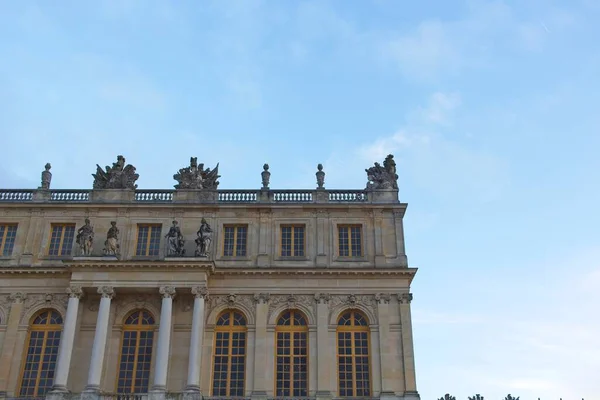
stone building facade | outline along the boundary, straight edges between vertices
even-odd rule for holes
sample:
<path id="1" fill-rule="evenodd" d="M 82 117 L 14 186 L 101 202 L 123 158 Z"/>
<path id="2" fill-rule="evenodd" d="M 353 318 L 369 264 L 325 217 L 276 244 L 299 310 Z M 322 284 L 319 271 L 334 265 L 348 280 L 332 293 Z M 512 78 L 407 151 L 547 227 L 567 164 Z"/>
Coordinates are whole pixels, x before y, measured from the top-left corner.
<path id="1" fill-rule="evenodd" d="M 410 284 L 417 270 L 408 266 L 404 243 L 403 218 L 407 205 L 398 201 L 397 177 L 392 157 L 368 169 L 366 190 L 325 190 L 324 171 L 319 164 L 316 190 L 274 190 L 269 187 L 270 173 L 266 164 L 262 173 L 263 188 L 252 190 L 218 190 L 218 169 L 205 169 L 194 160 L 173 177 L 179 182 L 175 190 L 137 190 L 135 169 L 120 156 L 112 167 L 98 168 L 92 190 L 51 190 L 50 163 L 42 174 L 42 185 L 36 190 L 0 189 L 0 397 L 103 398 L 122 396 L 159 399 L 175 397 L 298 398 L 359 398 L 417 399 L 410 304 Z"/>

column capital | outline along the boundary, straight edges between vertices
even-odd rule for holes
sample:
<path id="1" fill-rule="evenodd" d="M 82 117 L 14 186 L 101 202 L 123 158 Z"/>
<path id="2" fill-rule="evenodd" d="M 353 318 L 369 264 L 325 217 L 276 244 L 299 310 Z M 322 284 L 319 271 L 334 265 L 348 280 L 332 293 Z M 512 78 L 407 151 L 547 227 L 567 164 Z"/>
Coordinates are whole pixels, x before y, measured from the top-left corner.
<path id="1" fill-rule="evenodd" d="M 114 288 L 110 286 L 100 286 L 102 287 L 98 287 L 97 291 L 101 296 L 103 298 L 107 298 L 112 299 L 114 296 L 115 295 Z"/>
<path id="2" fill-rule="evenodd" d="M 389 304 L 391 297 L 391 295 L 390 294 L 380 293 L 376 293 L 374 297 L 377 303 L 380 304 Z"/>
<path id="3" fill-rule="evenodd" d="M 27 296 L 25 293 L 21 292 L 14 292 L 16 293 L 12 293 L 9 295 L 9 299 L 14 303 L 23 303 Z"/>
<path id="4" fill-rule="evenodd" d="M 77 285 L 71 285 L 70 287 L 66 289 L 66 293 L 68 294 L 70 298 L 75 298 L 80 299 L 83 295 L 83 291 L 81 286 Z"/>
<path id="5" fill-rule="evenodd" d="M 191 292 L 195 297 L 196 298 L 201 298 L 206 300 L 208 298 L 209 294 L 208 290 L 206 286 L 202 285 L 203 286 L 195 286 L 191 288 Z"/>
<path id="6" fill-rule="evenodd" d="M 254 294 L 254 301 L 258 304 L 267 304 L 270 298 L 270 294 L 268 293 L 256 293 L 258 294 Z"/>
<path id="7" fill-rule="evenodd" d="M 159 289 L 159 293 L 161 294 L 163 298 L 174 298 L 176 294 L 176 290 L 174 286 L 161 286 Z"/>
<path id="8" fill-rule="evenodd" d="M 397 295 L 399 303 L 404 304 L 410 304 L 413 299 L 413 294 L 411 293 L 398 293 Z"/>
<path id="9" fill-rule="evenodd" d="M 328 304 L 328 301 L 329 303 L 331 297 L 330 294 L 326 293 L 316 293 L 314 296 L 315 300 L 317 303 L 318 304 Z"/>

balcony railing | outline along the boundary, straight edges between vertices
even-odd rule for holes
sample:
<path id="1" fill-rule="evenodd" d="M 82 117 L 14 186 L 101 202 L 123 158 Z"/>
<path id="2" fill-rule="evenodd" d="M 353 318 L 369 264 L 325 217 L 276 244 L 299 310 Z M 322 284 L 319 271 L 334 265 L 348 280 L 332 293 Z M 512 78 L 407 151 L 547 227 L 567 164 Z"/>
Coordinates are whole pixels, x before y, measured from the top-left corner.
<path id="1" fill-rule="evenodd" d="M 101 203 L 105 202 L 120 203 L 214 203 L 230 204 L 241 203 L 245 204 L 262 203 L 292 204 L 303 203 L 365 203 L 376 202 L 393 203 L 398 202 L 397 192 L 387 194 L 383 200 L 377 201 L 374 196 L 374 192 L 365 190 L 236 190 L 228 189 L 224 190 L 188 192 L 174 190 L 136 190 L 132 192 L 122 191 L 128 195 L 116 198 L 103 198 L 103 190 L 62 190 L 0 189 L 0 203 L 22 203 L 26 202 L 45 203 Z"/>

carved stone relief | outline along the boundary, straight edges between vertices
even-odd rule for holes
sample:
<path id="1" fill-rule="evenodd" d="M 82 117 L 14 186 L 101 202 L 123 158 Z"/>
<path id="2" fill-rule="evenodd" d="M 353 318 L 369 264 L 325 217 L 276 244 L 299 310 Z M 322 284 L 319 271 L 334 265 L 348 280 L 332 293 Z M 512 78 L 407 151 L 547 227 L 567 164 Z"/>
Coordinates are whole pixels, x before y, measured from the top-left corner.
<path id="1" fill-rule="evenodd" d="M 359 305 L 367 309 L 371 313 L 370 317 L 374 318 L 377 314 L 375 308 L 375 297 L 372 295 L 359 295 L 352 294 L 348 295 L 335 295 L 331 297 L 329 304 L 330 313 L 336 312 L 338 306 L 345 305 L 349 307 L 355 307 Z M 369 321 L 372 323 L 376 323 L 376 321 Z"/>
<path id="2" fill-rule="evenodd" d="M 67 307 L 68 299 L 68 294 L 55 294 L 48 293 L 44 294 L 28 294 L 24 300 L 23 311 L 23 315 L 21 319 L 22 324 L 28 323 L 28 319 L 32 314 L 31 310 L 46 308 L 54 308 L 61 312 L 64 318 L 64 313 Z"/>
<path id="3" fill-rule="evenodd" d="M 272 295 L 269 302 L 268 315 L 267 319 L 269 320 L 272 314 L 275 310 L 280 308 L 282 304 L 286 305 L 285 309 L 295 309 L 299 305 L 303 306 L 314 312 L 314 303 L 313 296 L 307 295 L 296 295 L 291 294 L 287 295 Z"/>
<path id="4" fill-rule="evenodd" d="M 254 319 L 256 307 L 254 301 L 253 296 L 249 295 L 240 295 L 232 293 L 227 295 L 211 295 L 206 305 L 208 314 L 218 307 L 224 305 L 228 308 L 235 308 L 238 304 L 243 306 L 251 315 L 252 319 Z"/>

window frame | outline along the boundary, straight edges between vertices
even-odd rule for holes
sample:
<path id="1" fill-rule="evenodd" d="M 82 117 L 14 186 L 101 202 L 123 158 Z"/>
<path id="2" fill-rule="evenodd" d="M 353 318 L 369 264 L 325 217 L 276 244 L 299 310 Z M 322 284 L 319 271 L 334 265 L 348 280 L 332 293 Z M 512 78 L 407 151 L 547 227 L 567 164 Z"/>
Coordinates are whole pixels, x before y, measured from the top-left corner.
<path id="1" fill-rule="evenodd" d="M 307 259 L 307 224 L 285 224 L 280 224 L 279 229 L 279 256 L 283 259 Z M 303 248 L 302 255 L 294 255 L 295 251 L 295 233 L 297 228 L 303 228 Z M 283 228 L 291 228 L 291 246 L 290 255 L 284 255 L 283 252 L 284 247 L 283 244 Z"/>
<path id="2" fill-rule="evenodd" d="M 123 353 L 125 334 L 127 332 L 156 332 L 156 318 L 148 309 L 136 309 L 126 314 L 123 320 L 119 352 L 117 360 L 118 364 L 115 382 L 115 392 L 119 395 L 129 395 L 147 393 L 150 389 L 152 384 L 151 375 L 153 367 L 155 348 L 157 342 L 156 335 L 153 334 L 152 341 L 152 352 L 150 356 L 150 368 L 148 371 L 148 386 L 145 392 L 119 392 L 119 383 L 121 368 L 121 361 Z M 137 325 L 130 324 L 126 324 L 127 319 L 136 313 L 142 313 L 144 312 L 148 313 L 153 320 L 153 324 L 145 325 L 141 323 L 141 318 Z M 138 372 L 136 368 L 138 363 L 137 356 L 139 354 L 140 344 L 140 336 L 138 333 L 134 356 L 134 367 L 132 371 L 134 373 Z M 132 386 L 135 391 L 135 376 L 132 379 Z M 126 328 L 129 326 L 132 326 L 136 328 Z"/>
<path id="3" fill-rule="evenodd" d="M 0 226 L 4 227 L 4 231 L 0 237 L 0 258 L 8 258 L 12 257 L 12 256 L 16 242 L 16 238 L 18 229 L 18 223 L 0 223 Z M 8 235 L 9 229 L 14 227 L 14 236 L 11 245 L 10 251 L 8 254 L 4 254 L 6 247 L 6 242 Z"/>
<path id="4" fill-rule="evenodd" d="M 364 230 L 362 224 L 349 224 L 337 224 L 337 256 L 342 259 L 362 259 L 364 256 Z M 360 233 L 359 255 L 353 255 L 352 236 L 352 228 L 358 228 Z M 348 235 L 348 255 L 342 255 L 340 250 L 342 250 L 340 241 L 341 237 L 340 233 L 342 229 L 346 230 Z"/>
<path id="5" fill-rule="evenodd" d="M 248 341 L 248 320 L 245 314 L 240 309 L 226 309 L 219 313 L 216 319 L 213 334 L 213 345 L 211 359 L 210 397 L 224 397 L 235 398 L 244 397 L 246 393 L 246 386 L 248 377 L 247 372 L 248 350 L 249 346 Z M 219 332 L 226 332 L 230 334 L 228 341 L 228 347 L 226 376 L 226 394 L 223 396 L 215 394 L 215 361 L 217 346 L 217 337 Z M 242 395 L 231 395 L 231 390 L 232 358 L 234 356 L 231 351 L 234 339 L 232 333 L 244 333 L 243 375 L 243 380 Z M 234 325 L 234 313 L 239 313 L 244 319 L 244 325 Z M 229 325 L 217 325 L 217 323 L 224 314 L 229 314 Z"/>
<path id="6" fill-rule="evenodd" d="M 56 356 L 54 362 L 53 375 L 55 375 L 57 367 L 60 343 L 62 339 L 62 333 L 64 325 L 64 319 L 61 313 L 57 310 L 53 308 L 47 308 L 38 311 L 32 316 L 28 325 L 26 341 L 24 343 L 19 379 L 16 393 L 19 397 L 28 398 L 26 397 L 36 398 L 45 397 L 47 393 L 51 390 L 54 383 L 54 376 L 52 379 L 52 384 L 47 389 L 46 393 L 40 393 L 41 368 L 44 360 L 43 359 L 47 354 L 48 332 L 58 332 L 59 336 L 58 339 L 59 343 L 56 347 Z M 36 382 L 33 395 L 30 396 L 21 394 L 23 390 L 24 375 L 30 348 L 31 337 L 33 332 L 44 332 L 42 344 L 42 350 L 40 353 L 40 360 L 38 363 Z M 45 313 L 48 313 L 48 321 L 44 324 L 34 324 L 35 319 Z M 61 324 L 53 324 L 49 323 L 54 312 L 61 318 Z"/>
<path id="7" fill-rule="evenodd" d="M 223 235 L 221 256 L 225 258 L 247 258 L 249 253 L 248 248 L 249 224 L 223 224 L 222 229 Z M 244 245 L 245 249 L 245 254 L 242 255 L 238 254 L 238 245 L 237 241 L 239 228 L 245 228 L 246 230 L 245 241 Z M 232 254 L 230 255 L 225 254 L 227 234 L 226 231 L 229 227 L 234 229 Z"/>
<path id="8" fill-rule="evenodd" d="M 368 398 L 373 397 L 373 377 L 372 368 L 373 358 L 371 350 L 371 332 L 369 320 L 363 312 L 357 309 L 344 309 L 339 315 L 336 321 L 336 328 L 335 332 L 336 336 L 336 363 L 337 397 L 344 398 Z M 351 340 L 352 356 L 352 395 L 341 395 L 340 384 L 340 353 L 339 332 L 348 332 L 352 333 Z M 357 395 L 356 363 L 355 340 L 354 332 L 366 332 L 368 365 L 368 394 L 361 396 Z M 349 312 L 353 314 L 351 325 L 340 325 L 339 323 L 342 317 Z M 367 324 L 365 325 L 355 325 L 355 314 L 360 314 Z"/>
<path id="9" fill-rule="evenodd" d="M 136 228 L 135 237 L 134 253 L 134 257 L 160 257 L 161 253 L 161 249 L 162 229 L 163 227 L 161 223 L 138 223 Z M 158 228 L 158 243 L 157 250 L 156 254 L 148 254 L 150 250 L 152 228 Z M 140 228 L 148 228 L 148 232 L 144 249 L 144 254 L 138 254 L 138 246 L 140 242 Z"/>
<path id="10" fill-rule="evenodd" d="M 50 230 L 47 250 L 45 254 L 49 257 L 72 257 L 76 238 L 76 224 L 74 223 L 56 222 L 55 224 L 54 222 L 50 224 Z M 53 233 L 55 227 L 62 227 L 60 238 L 58 246 L 58 254 L 51 254 Z M 71 239 L 71 243 L 67 254 L 62 253 L 63 249 L 65 236 L 65 232 L 67 227 L 73 227 L 73 234 Z"/>
<path id="11" fill-rule="evenodd" d="M 290 398 L 307 397 L 309 396 L 310 372 L 310 360 L 309 329 L 307 316 L 301 311 L 297 309 L 287 309 L 279 313 L 275 322 L 274 353 L 274 391 L 275 397 L 282 398 Z M 280 332 L 290 333 L 290 349 L 293 349 L 293 345 L 294 341 L 293 336 L 294 333 L 304 333 L 306 338 L 306 342 L 304 359 L 306 360 L 306 395 L 293 395 L 294 388 L 293 371 L 294 364 L 293 360 L 295 356 L 291 352 L 288 356 L 291 361 L 289 374 L 293 377 L 290 380 L 290 395 L 279 395 L 278 390 L 277 368 L 278 348 L 278 333 L 282 333 Z M 278 325 L 279 319 L 287 312 L 291 312 L 292 315 L 292 325 Z M 293 322 L 294 321 L 293 316 L 296 312 L 303 318 L 307 325 L 294 325 Z"/>

